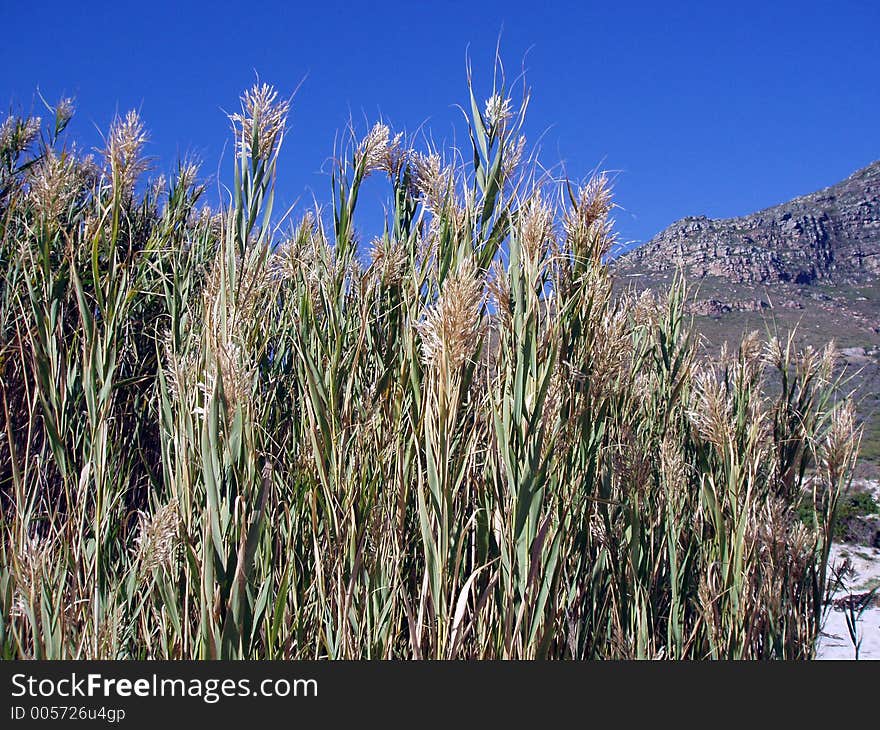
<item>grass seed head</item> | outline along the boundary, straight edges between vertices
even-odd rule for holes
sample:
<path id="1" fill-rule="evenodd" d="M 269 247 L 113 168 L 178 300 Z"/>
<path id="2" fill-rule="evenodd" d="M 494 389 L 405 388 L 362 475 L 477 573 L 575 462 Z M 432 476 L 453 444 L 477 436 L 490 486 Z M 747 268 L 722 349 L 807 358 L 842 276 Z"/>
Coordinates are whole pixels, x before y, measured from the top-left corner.
<path id="1" fill-rule="evenodd" d="M 60 128 L 66 125 L 74 115 L 75 111 L 74 99 L 68 97 L 64 97 L 55 105 L 56 124 L 56 128 Z"/>
<path id="2" fill-rule="evenodd" d="M 524 254 L 531 266 L 536 267 L 544 260 L 549 248 L 550 242 L 554 234 L 554 211 L 542 198 L 540 191 L 524 204 L 518 220 L 518 231 Z"/>
<path id="3" fill-rule="evenodd" d="M 406 248 L 400 244 L 387 241 L 382 238 L 378 237 L 373 240 L 370 249 L 371 268 L 378 276 L 383 285 L 388 286 L 399 283 L 403 278 L 408 260 Z"/>
<path id="4" fill-rule="evenodd" d="M 755 330 L 745 335 L 740 344 L 739 351 L 740 359 L 749 373 L 756 373 L 760 368 L 762 364 L 761 357 L 764 345 L 759 332 Z"/>
<path id="5" fill-rule="evenodd" d="M 502 179 L 505 183 L 513 181 L 525 153 L 526 139 L 525 135 L 520 135 L 516 140 L 507 145 L 501 165 L 501 175 Z"/>
<path id="6" fill-rule="evenodd" d="M 138 560 L 143 571 L 150 572 L 154 569 L 162 567 L 170 567 L 176 554 L 176 549 L 180 542 L 180 525 L 178 504 L 176 500 L 172 500 L 158 509 L 152 514 L 141 513 L 140 528 L 140 533 L 137 539 L 137 550 Z"/>
<path id="7" fill-rule="evenodd" d="M 377 122 L 370 131 L 362 140 L 358 146 L 355 157 L 357 165 L 362 168 L 365 176 L 377 171 L 383 171 L 392 176 L 396 176 L 408 159 L 409 153 L 403 148 L 403 136 L 400 132 L 392 138 L 389 126 Z"/>
<path id="8" fill-rule="evenodd" d="M 422 339 L 423 360 L 430 366 L 437 367 L 447 362 L 453 369 L 463 365 L 473 353 L 484 326 L 481 310 L 484 284 L 483 279 L 477 275 L 471 264 L 463 264 L 456 272 L 448 274 L 437 301 L 427 312 L 423 321 L 416 327 Z"/>
<path id="9" fill-rule="evenodd" d="M 733 441 L 733 427 L 732 404 L 725 384 L 713 367 L 698 372 L 695 378 L 695 405 L 687 412 L 690 420 L 703 440 L 722 448 Z"/>
<path id="10" fill-rule="evenodd" d="M 142 155 L 143 147 L 149 138 L 137 112 L 133 110 L 128 112 L 124 118 L 118 118 L 113 122 L 108 137 L 104 155 L 111 172 L 114 183 L 124 196 L 131 196 L 137 181 L 148 166 Z"/>
<path id="11" fill-rule="evenodd" d="M 413 157 L 413 163 L 416 189 L 421 193 L 424 204 L 430 211 L 436 215 L 442 212 L 446 206 L 449 198 L 453 192 L 453 170 L 451 166 L 444 166 L 439 154 L 435 152 L 428 154 L 421 154 Z"/>
<path id="12" fill-rule="evenodd" d="M 487 124 L 492 130 L 499 129 L 503 130 L 513 117 L 512 102 L 509 97 L 503 97 L 498 94 L 494 94 L 486 100 L 484 108 L 484 116 Z"/>
<path id="13" fill-rule="evenodd" d="M 244 92 L 241 97 L 241 112 L 228 115 L 233 124 L 239 150 L 243 150 L 247 156 L 266 161 L 271 157 L 282 137 L 290 107 L 290 100 L 278 101 L 278 93 L 272 86 L 265 84 L 255 84 L 252 88 Z"/>
<path id="14" fill-rule="evenodd" d="M 24 119 L 14 116 L 8 116 L 0 127 L 0 152 L 13 156 L 23 151 L 37 138 L 40 132 L 42 121 L 40 117 L 29 117 Z"/>
<path id="15" fill-rule="evenodd" d="M 15 552 L 15 574 L 17 578 L 16 594 L 14 598 L 11 612 L 14 617 L 24 615 L 25 606 L 34 600 L 38 600 L 41 585 L 54 556 L 54 547 L 50 538 L 46 537 L 41 538 L 29 536 L 25 541 L 21 549 Z"/>
<path id="16" fill-rule="evenodd" d="M 851 400 L 847 400 L 835 408 L 831 415 L 830 423 L 825 437 L 820 446 L 819 455 L 820 467 L 824 476 L 830 484 L 836 483 L 840 475 L 846 472 L 852 461 L 858 449 L 859 441 L 858 429 L 856 425 L 854 404 Z"/>
<path id="17" fill-rule="evenodd" d="M 495 308 L 496 316 L 501 326 L 508 327 L 512 320 L 511 291 L 509 278 L 501 261 L 497 260 L 490 265 L 487 289 Z"/>
<path id="18" fill-rule="evenodd" d="M 77 159 L 73 154 L 63 153 L 59 154 L 50 149 L 32 170 L 28 180 L 29 197 L 37 214 L 47 221 L 57 221 L 80 194 L 84 177 Z"/>
<path id="19" fill-rule="evenodd" d="M 609 251 L 613 243 L 608 218 L 612 205 L 610 187 L 606 176 L 602 174 L 593 178 L 578 190 L 571 208 L 564 217 L 563 224 L 568 244 L 577 258 L 587 258 L 598 261 Z"/>

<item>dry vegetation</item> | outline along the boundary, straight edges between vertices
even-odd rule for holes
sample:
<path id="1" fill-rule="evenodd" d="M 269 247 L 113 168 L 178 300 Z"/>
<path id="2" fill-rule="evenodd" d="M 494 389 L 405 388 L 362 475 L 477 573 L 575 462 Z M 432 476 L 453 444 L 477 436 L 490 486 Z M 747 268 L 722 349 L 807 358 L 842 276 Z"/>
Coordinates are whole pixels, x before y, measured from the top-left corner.
<path id="1" fill-rule="evenodd" d="M 697 362 L 678 284 L 667 298 L 613 296 L 604 257 L 612 242 L 609 190 L 601 176 L 580 187 L 539 176 L 520 138 L 523 112 L 501 89 L 483 105 L 470 96 L 471 163 L 442 150 L 418 150 L 380 124 L 340 153 L 332 175 L 332 204 L 305 214 L 286 236 L 272 222 L 272 194 L 288 108 L 262 86 L 244 94 L 236 128 L 235 174 L 229 204 L 216 214 L 201 206 L 197 169 L 183 163 L 170 181 L 144 182 L 144 128 L 134 112 L 113 124 L 104 153 L 93 160 L 58 140 L 73 111 L 60 103 L 50 124 L 10 115 L 0 130 L 0 373 L 0 615 L 0 653 L 5 658 L 411 658 L 804 658 L 812 656 L 821 615 L 834 506 L 851 473 L 856 447 L 851 407 L 833 397 L 832 354 L 750 337 L 714 366 Z M 354 225 L 359 188 L 369 175 L 388 177 L 387 227 L 361 262 Z M 810 475 L 812 521 L 795 513 Z M 770 369 L 783 387 L 764 389 Z"/>

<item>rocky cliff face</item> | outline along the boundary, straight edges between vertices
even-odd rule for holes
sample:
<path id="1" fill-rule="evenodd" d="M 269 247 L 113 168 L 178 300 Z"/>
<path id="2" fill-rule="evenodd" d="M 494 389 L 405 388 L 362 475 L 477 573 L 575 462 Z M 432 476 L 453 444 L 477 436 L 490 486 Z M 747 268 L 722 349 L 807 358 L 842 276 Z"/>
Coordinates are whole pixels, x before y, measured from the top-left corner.
<path id="1" fill-rule="evenodd" d="M 791 332 L 800 346 L 822 347 L 833 338 L 840 348 L 840 371 L 846 390 L 852 390 L 863 430 L 861 459 L 880 475 L 880 160 L 831 187 L 747 216 L 725 220 L 691 217 L 676 222 L 645 245 L 614 260 L 618 290 L 667 289 L 680 262 L 688 280 L 688 305 L 704 353 L 712 357 L 724 342 L 735 347 L 746 331 L 774 332 L 784 339 Z"/>
<path id="2" fill-rule="evenodd" d="M 853 284 L 874 280 L 880 273 L 880 164 L 879 160 L 831 187 L 744 217 L 718 220 L 703 216 L 685 218 L 673 224 L 643 246 L 619 258 L 614 265 L 623 276 L 647 272 L 656 273 L 674 270 L 680 262 L 690 278 L 715 277 L 737 283 L 751 284 L 781 282 L 802 285 L 818 283 Z"/>

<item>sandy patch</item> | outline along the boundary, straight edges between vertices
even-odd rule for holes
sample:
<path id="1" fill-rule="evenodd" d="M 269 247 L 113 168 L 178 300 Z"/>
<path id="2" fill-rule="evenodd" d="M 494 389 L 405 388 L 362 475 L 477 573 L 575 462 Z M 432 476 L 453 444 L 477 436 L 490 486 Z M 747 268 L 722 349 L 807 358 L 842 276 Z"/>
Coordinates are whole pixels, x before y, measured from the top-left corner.
<path id="1" fill-rule="evenodd" d="M 845 585 L 836 591 L 833 600 L 845 599 L 847 595 L 863 595 L 880 585 L 880 549 L 844 544 L 832 546 L 830 564 L 835 565 L 848 560 L 850 568 L 845 578 Z M 856 659 L 856 651 L 847 623 L 847 611 L 841 606 L 829 605 L 827 609 L 821 633 L 817 645 L 817 659 Z M 858 659 L 880 659 L 880 607 L 876 602 L 877 592 L 873 603 L 860 612 L 856 609 L 855 627 L 857 640 L 860 640 Z"/>

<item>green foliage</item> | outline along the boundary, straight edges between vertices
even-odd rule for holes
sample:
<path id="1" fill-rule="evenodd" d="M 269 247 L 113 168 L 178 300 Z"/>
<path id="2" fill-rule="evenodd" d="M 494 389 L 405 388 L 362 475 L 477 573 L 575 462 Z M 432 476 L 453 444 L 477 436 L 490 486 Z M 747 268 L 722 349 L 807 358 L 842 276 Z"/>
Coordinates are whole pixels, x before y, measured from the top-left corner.
<path id="1" fill-rule="evenodd" d="M 831 354 L 751 338 L 712 367 L 696 361 L 680 280 L 668 296 L 615 297 L 605 259 L 612 241 L 610 196 L 604 177 L 580 186 L 540 177 L 519 136 L 528 95 L 516 111 L 502 86 L 481 107 L 471 89 L 468 129 L 473 161 L 450 165 L 439 151 L 417 152 L 381 124 L 342 151 L 332 173 L 332 210 L 307 212 L 287 234 L 273 226 L 273 189 L 287 108 L 267 86 L 246 93 L 238 115 L 231 204 L 216 214 L 200 206 L 195 170 L 183 163 L 170 185 L 141 191 L 143 129 L 135 114 L 115 123 L 100 166 L 58 146 L 55 137 L 25 140 L 28 119 L 3 124 L 0 262 L 8 274 L 0 289 L 0 497 L 2 530 L 0 654 L 4 657 L 198 658 L 810 658 L 820 622 L 828 552 L 838 495 L 849 479 L 857 445 L 850 406 L 832 399 Z M 389 179 L 388 223 L 364 262 L 359 257 L 356 221 L 361 182 L 380 173 Z M 797 506 L 808 484 L 821 486 Z"/>
<path id="2" fill-rule="evenodd" d="M 847 523 L 854 518 L 880 514 L 880 505 L 869 492 L 857 492 L 845 496 L 839 501 L 834 518 L 834 538 L 838 540 L 845 538 Z"/>

